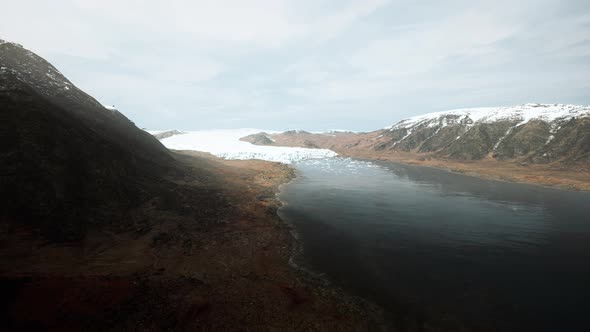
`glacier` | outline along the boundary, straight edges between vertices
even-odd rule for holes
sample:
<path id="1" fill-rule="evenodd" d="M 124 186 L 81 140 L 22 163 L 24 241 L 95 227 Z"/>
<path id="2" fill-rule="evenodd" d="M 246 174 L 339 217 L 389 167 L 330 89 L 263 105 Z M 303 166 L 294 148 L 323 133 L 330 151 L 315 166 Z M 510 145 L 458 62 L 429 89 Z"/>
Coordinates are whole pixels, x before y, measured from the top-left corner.
<path id="1" fill-rule="evenodd" d="M 176 135 L 162 139 L 161 141 L 167 148 L 177 150 L 189 150 L 207 152 L 219 157 L 227 159 L 257 159 L 288 164 L 304 160 L 329 158 L 337 156 L 337 153 L 328 149 L 318 149 L 291 147 L 260 146 L 238 140 L 242 137 L 261 132 L 272 133 L 277 133 L 279 132 L 248 128 L 249 129 L 226 129 L 191 131 L 187 131 L 182 134 Z M 154 134 L 163 131 L 150 130 L 149 133 Z"/>

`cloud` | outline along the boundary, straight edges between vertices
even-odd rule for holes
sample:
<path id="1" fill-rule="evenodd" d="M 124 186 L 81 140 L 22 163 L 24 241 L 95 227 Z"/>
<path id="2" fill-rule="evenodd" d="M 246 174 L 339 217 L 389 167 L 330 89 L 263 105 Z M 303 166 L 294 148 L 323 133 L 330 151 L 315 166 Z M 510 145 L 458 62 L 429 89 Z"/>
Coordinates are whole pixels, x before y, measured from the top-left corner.
<path id="1" fill-rule="evenodd" d="M 197 54 L 191 54 L 181 55 L 173 54 L 162 56 L 135 54 L 124 58 L 123 57 L 121 65 L 127 70 L 135 72 L 146 78 L 160 81 L 164 84 L 183 83 L 197 83 L 207 81 L 216 77 L 228 69 L 227 65 L 218 61 L 213 58 Z"/>
<path id="2" fill-rule="evenodd" d="M 456 107 L 486 106 L 536 102 L 590 103 L 587 78 L 590 72 L 590 3 L 586 1 L 537 0 L 481 2 L 459 0 L 410 2 L 378 0 L 313 1 L 267 0 L 240 1 L 236 0 L 163 1 L 67 0 L 48 2 L 22 0 L 3 3 L 3 17 L 0 21 L 0 37 L 18 42 L 47 58 L 76 84 L 103 102 L 116 105 L 139 125 L 152 128 L 266 127 L 271 129 L 306 128 L 313 130 L 343 128 L 366 130 L 378 128 L 410 115 Z"/>

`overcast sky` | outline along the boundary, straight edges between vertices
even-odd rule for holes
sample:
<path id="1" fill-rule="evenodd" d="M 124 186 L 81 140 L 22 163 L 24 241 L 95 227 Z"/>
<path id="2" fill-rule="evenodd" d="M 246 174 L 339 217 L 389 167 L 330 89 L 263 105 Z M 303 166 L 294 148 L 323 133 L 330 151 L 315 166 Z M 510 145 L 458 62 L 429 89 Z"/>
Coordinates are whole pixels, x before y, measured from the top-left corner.
<path id="1" fill-rule="evenodd" d="M 412 115 L 455 108 L 510 105 L 530 102 L 590 104 L 590 0 L 452 1 L 427 0 L 404 1 L 370 0 L 348 1 L 215 0 L 211 1 L 179 1 L 67 0 L 59 1 L 1 0 L 0 38 L 20 43 L 50 61 L 75 84 L 105 104 L 115 105 L 139 126 L 151 129 L 190 129 L 251 127 L 281 130 L 297 128 L 312 130 L 337 129 L 371 130 L 380 128 Z"/>

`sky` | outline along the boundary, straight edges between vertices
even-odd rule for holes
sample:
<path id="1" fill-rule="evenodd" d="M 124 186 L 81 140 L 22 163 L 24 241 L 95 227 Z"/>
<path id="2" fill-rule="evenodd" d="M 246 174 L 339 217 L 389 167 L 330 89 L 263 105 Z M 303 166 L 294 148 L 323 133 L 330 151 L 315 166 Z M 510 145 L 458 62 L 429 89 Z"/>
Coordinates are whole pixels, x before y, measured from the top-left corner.
<path id="1" fill-rule="evenodd" d="M 513 105 L 527 103 L 553 103 L 590 104 L 590 0 L 455 1 L 421 0 L 410 1 L 366 0 L 239 0 L 189 1 L 57 0 L 53 1 L 1 0 L 0 38 L 19 43 L 50 61 L 76 85 L 105 104 L 114 105 L 140 127 L 151 129 L 263 128 L 276 130 L 301 129 L 316 131 L 335 129 L 367 131 L 381 128 L 413 115 L 458 108 Z"/>

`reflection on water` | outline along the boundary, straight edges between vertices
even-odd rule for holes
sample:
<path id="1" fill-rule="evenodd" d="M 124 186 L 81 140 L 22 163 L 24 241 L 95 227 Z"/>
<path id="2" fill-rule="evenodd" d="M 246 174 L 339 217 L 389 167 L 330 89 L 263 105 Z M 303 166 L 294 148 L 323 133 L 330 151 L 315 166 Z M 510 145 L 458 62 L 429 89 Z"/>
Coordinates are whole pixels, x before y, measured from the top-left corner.
<path id="1" fill-rule="evenodd" d="M 429 168 L 382 162 L 371 162 L 341 158 L 298 162 L 299 177 L 282 191 L 281 199 L 287 203 L 280 214 L 295 225 L 303 243 L 306 263 L 335 282 L 386 307 L 399 326 L 410 328 L 431 325 L 449 329 L 508 330 L 519 328 L 551 330 L 587 326 L 590 294 L 590 221 L 586 214 L 590 201 L 590 194 L 554 190 L 536 186 L 486 180 Z"/>

